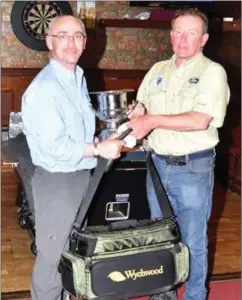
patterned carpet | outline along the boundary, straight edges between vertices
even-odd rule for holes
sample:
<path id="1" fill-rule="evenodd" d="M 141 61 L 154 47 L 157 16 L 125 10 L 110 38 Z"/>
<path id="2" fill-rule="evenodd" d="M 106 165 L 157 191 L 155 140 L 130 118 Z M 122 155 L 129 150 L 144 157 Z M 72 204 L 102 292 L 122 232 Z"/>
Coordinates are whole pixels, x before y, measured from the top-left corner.
<path id="1" fill-rule="evenodd" d="M 240 300 L 241 298 L 241 280 L 239 279 L 233 279 L 235 280 L 214 281 L 209 284 L 210 292 L 208 300 Z M 31 300 L 29 292 L 19 292 L 15 293 L 2 293 L 1 298 L 3 300 Z M 178 300 L 182 300 L 182 296 L 184 291 L 184 289 L 182 286 L 178 291 Z M 147 300 L 150 298 L 148 297 L 141 297 L 139 298 L 134 298 L 129 300 Z"/>

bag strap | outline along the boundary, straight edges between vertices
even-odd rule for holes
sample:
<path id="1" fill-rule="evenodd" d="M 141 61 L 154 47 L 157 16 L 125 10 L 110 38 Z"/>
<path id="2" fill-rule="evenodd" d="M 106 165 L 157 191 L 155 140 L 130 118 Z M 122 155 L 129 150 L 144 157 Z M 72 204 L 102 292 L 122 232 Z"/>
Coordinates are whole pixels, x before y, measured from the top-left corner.
<path id="1" fill-rule="evenodd" d="M 76 217 L 73 227 L 74 230 L 81 230 L 83 224 L 87 213 L 93 198 L 101 180 L 105 172 L 109 169 L 113 162 L 113 160 L 108 160 L 104 158 L 100 157 L 97 165 L 88 185 L 87 190 Z M 150 151 L 148 151 L 146 156 L 147 158 L 147 165 L 153 182 L 156 195 L 158 199 L 161 210 L 162 210 L 163 218 L 171 218 L 174 216 L 171 208 L 170 203 L 158 175 L 151 157 Z M 119 140 L 125 138 L 132 130 L 128 129 L 119 136 Z"/>
<path id="2" fill-rule="evenodd" d="M 78 212 L 73 226 L 75 228 L 73 229 L 81 230 L 82 226 L 83 223 L 86 218 L 87 213 L 93 198 L 101 180 L 104 174 L 111 166 L 114 160 L 109 160 L 101 157 L 98 159 L 98 163 L 88 185 L 85 195 Z M 125 138 L 132 130 L 133 129 L 128 129 L 119 135 L 118 140 L 121 140 Z"/>
<path id="3" fill-rule="evenodd" d="M 80 207 L 74 223 L 74 227 L 79 230 L 82 228 L 82 224 L 85 219 L 86 215 L 87 212 L 100 182 L 103 176 L 103 175 L 106 171 L 109 164 L 111 165 L 113 161 L 110 161 L 101 157 L 100 157 L 98 161 L 98 163 L 88 185 L 86 193 Z"/>
<path id="4" fill-rule="evenodd" d="M 147 151 L 146 157 L 147 159 L 147 167 L 151 177 L 153 184 L 156 196 L 158 200 L 160 208 L 162 212 L 162 216 L 164 219 L 169 218 L 173 218 L 174 214 L 172 210 L 171 205 L 159 176 L 155 167 L 152 157 L 151 151 Z"/>

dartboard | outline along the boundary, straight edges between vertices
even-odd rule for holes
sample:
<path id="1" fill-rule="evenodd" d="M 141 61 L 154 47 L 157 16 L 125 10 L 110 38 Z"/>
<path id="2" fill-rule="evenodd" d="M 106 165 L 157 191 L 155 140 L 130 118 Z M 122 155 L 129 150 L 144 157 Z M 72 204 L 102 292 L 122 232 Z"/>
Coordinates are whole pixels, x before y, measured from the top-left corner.
<path id="1" fill-rule="evenodd" d="M 52 19 L 60 15 L 72 15 L 72 10 L 70 4 L 66 1 L 26 1 L 20 2 L 16 1 L 13 6 L 11 14 L 11 22 L 13 30 L 18 39 L 26 46 L 32 49 L 40 51 L 46 51 L 47 49 L 45 41 L 45 37 L 50 23 Z"/>
<path id="2" fill-rule="evenodd" d="M 62 15 L 62 11 L 56 3 L 52 1 L 47 1 L 46 3 L 40 2 L 31 1 L 26 7 L 24 10 L 23 15 L 23 23 L 26 30 L 30 35 L 31 36 L 37 39 L 44 40 L 50 23 L 52 19 L 60 15 Z"/>

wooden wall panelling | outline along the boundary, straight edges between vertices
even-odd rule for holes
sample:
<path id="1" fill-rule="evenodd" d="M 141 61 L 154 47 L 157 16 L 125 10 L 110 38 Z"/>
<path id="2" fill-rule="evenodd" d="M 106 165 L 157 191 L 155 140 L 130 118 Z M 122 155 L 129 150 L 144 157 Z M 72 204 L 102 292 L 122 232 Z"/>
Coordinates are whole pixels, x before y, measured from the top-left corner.
<path id="1" fill-rule="evenodd" d="M 229 167 L 230 165 L 229 174 L 229 186 L 232 191 L 241 194 L 241 155 L 240 151 L 237 150 L 230 154 L 229 159 Z"/>
<path id="2" fill-rule="evenodd" d="M 2 69 L 1 88 L 1 94 L 2 102 L 1 100 L 2 117 L 1 122 L 2 126 L 8 126 L 8 117 L 10 111 L 20 111 L 21 107 L 21 101 L 22 95 L 28 86 L 39 70 L 40 69 L 18 69 L 12 68 L 14 69 Z"/>
<path id="3" fill-rule="evenodd" d="M 2 118 L 1 122 L 2 126 L 8 126 L 8 116 L 10 111 L 19 111 L 21 108 L 21 101 L 22 95 L 30 83 L 36 75 L 41 69 L 2 69 L 2 95 Z M 147 71 L 133 70 L 107 70 L 90 68 L 84 70 L 87 81 L 89 91 L 119 90 L 120 89 L 132 89 L 137 90 L 143 78 Z"/>
<path id="4" fill-rule="evenodd" d="M 233 17 L 236 19 L 242 18 L 241 17 L 241 1 L 215 1 L 215 5 L 217 14 L 222 17 Z"/>
<path id="5" fill-rule="evenodd" d="M 227 184 L 233 190 L 240 194 L 241 192 L 241 171 L 240 173 L 241 164 L 240 160 L 241 154 L 241 101 L 240 94 L 232 94 L 231 97 L 230 102 L 227 109 L 227 113 L 225 119 L 223 127 L 219 129 L 220 142 L 218 145 L 217 149 L 216 172 L 217 178 L 223 185 Z"/>
<path id="6" fill-rule="evenodd" d="M 107 70 L 99 69 L 85 69 L 85 74 L 89 91 L 98 91 L 126 89 L 133 89 L 137 91 L 139 86 L 147 71 L 148 70 L 111 70 L 105 69 Z"/>
<path id="7" fill-rule="evenodd" d="M 226 115 L 223 127 L 219 129 L 220 142 L 217 148 L 216 171 L 216 177 L 223 185 L 227 184 L 232 190 L 241 193 L 241 175 L 240 171 L 241 143 L 241 69 L 241 36 L 240 31 L 232 31 L 230 32 L 225 31 L 218 33 L 211 33 L 208 43 L 205 48 L 205 55 L 222 65 L 225 69 L 227 73 L 231 94 L 230 102 L 228 106 Z M 232 16 L 229 11 L 224 10 L 224 16 Z"/>
<path id="8" fill-rule="evenodd" d="M 221 142 L 217 150 L 217 159 L 216 166 L 218 177 L 221 177 L 221 182 L 231 184 L 234 180 L 236 191 L 240 192 L 241 175 L 240 174 L 240 152 L 241 134 L 240 109 L 241 105 L 240 92 L 240 88 L 237 84 L 236 80 L 232 90 L 232 95 L 224 125 L 220 130 L 220 136 Z M 23 93 L 36 74 L 39 72 L 39 69 L 2 69 L 2 126 L 8 126 L 8 115 L 11 110 L 19 111 L 21 107 L 21 97 Z M 112 70 L 94 69 L 84 69 L 89 91 L 96 91 L 126 89 L 134 89 L 136 92 L 147 71 L 145 70 Z M 235 167 L 235 159 L 237 159 L 237 163 Z"/>
<path id="9" fill-rule="evenodd" d="M 104 79 L 105 81 L 105 90 L 112 90 L 129 89 L 133 89 L 136 91 L 137 91 L 140 84 L 140 80 L 136 79 L 126 79 L 110 78 L 108 77 Z"/>
<path id="10" fill-rule="evenodd" d="M 9 117 L 9 112 L 14 110 L 14 94 L 13 90 L 6 89 L 2 89 L 1 94 L 1 117 L 2 123 L 1 121 L 2 126 L 7 126 Z"/>

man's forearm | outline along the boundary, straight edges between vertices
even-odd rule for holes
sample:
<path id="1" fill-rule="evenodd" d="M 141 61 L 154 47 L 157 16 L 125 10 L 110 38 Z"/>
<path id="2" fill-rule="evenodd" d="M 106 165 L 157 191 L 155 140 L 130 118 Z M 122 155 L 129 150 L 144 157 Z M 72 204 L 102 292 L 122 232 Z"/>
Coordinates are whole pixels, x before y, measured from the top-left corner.
<path id="1" fill-rule="evenodd" d="M 130 121 L 128 126 L 133 129 L 132 134 L 137 139 L 141 139 L 151 133 L 155 129 L 159 129 L 157 128 L 175 131 L 195 131 L 206 130 L 211 122 L 212 118 L 206 114 L 201 113 L 193 111 L 189 111 L 191 112 L 186 112 L 181 114 L 171 115 L 146 115 L 135 118 Z"/>
<path id="2" fill-rule="evenodd" d="M 169 115 L 150 115 L 149 118 L 152 125 L 151 125 L 153 129 L 159 128 L 164 129 L 178 131 L 191 131 L 206 130 L 208 127 L 212 119 L 211 117 L 205 114 L 199 112 L 191 111 L 192 112 L 181 113 L 183 114 Z"/>
<path id="3" fill-rule="evenodd" d="M 93 151 L 94 147 L 94 144 L 92 143 L 88 143 L 90 144 L 86 144 L 85 150 L 84 153 L 84 157 L 93 157 L 94 155 Z"/>

